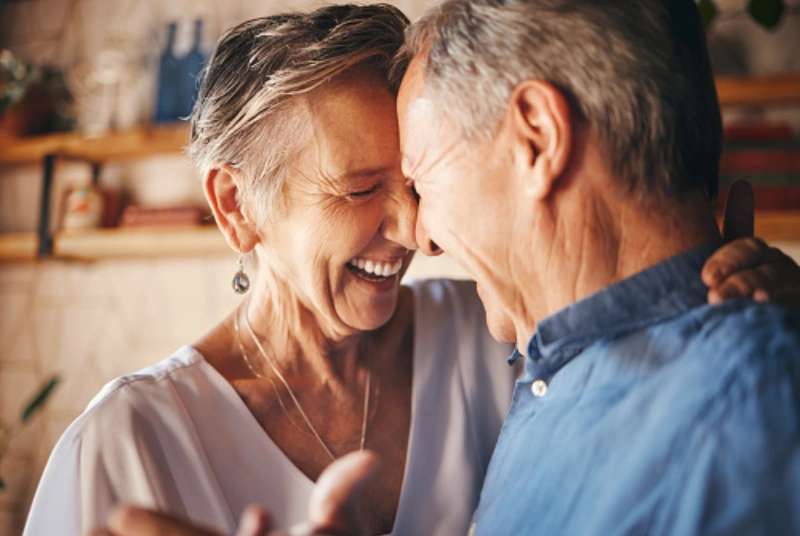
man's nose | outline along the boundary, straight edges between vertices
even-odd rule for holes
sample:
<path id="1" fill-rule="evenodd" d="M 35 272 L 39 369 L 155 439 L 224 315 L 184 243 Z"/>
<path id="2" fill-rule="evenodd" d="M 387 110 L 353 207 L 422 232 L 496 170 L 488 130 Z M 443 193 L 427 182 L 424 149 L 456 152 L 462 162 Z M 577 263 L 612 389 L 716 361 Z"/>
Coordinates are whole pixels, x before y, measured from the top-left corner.
<path id="1" fill-rule="evenodd" d="M 421 219 L 418 214 L 416 226 L 416 241 L 420 250 L 427 256 L 437 256 L 443 253 L 442 249 L 431 239 Z"/>
<path id="2" fill-rule="evenodd" d="M 417 201 L 413 194 L 405 189 L 392 197 L 389 208 L 389 213 L 383 224 L 383 236 L 387 239 L 401 245 L 409 250 L 416 250 L 418 246 L 416 242 L 415 231 L 417 220 Z"/>

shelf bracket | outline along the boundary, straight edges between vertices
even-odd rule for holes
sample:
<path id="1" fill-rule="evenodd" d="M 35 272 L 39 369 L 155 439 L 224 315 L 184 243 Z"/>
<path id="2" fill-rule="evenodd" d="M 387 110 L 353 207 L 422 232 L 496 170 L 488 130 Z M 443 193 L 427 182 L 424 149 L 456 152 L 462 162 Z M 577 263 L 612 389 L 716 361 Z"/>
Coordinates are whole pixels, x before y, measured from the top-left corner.
<path id="1" fill-rule="evenodd" d="M 53 237 L 50 228 L 51 206 L 51 201 L 53 182 L 53 178 L 56 155 L 48 154 L 43 159 L 43 178 L 40 207 L 38 233 L 38 248 L 37 257 L 43 258 L 52 256 L 53 248 Z"/>

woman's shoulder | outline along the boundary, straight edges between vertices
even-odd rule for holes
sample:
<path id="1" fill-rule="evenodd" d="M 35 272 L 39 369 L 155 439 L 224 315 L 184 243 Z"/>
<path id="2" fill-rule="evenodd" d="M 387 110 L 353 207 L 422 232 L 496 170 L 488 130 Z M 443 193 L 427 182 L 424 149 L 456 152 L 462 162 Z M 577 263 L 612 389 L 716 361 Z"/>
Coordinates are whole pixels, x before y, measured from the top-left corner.
<path id="1" fill-rule="evenodd" d="M 114 501 L 134 502 L 155 507 L 181 508 L 181 495 L 189 490 L 215 489 L 213 483 L 205 486 L 207 465 L 204 456 L 206 445 L 196 431 L 195 420 L 200 398 L 210 404 L 220 399 L 213 394 L 218 383 L 202 355 L 190 347 L 183 347 L 167 359 L 137 372 L 119 377 L 106 384 L 92 400 L 82 414 L 69 425 L 52 452 L 36 494 L 29 529 L 30 534 L 43 532 L 41 526 L 54 524 L 50 518 L 81 529 L 69 529 L 68 533 L 77 533 L 104 521 Z M 69 496 L 71 502 L 56 513 L 52 509 L 65 500 L 60 495 Z"/>
<path id="2" fill-rule="evenodd" d="M 158 388 L 164 383 L 189 379 L 195 374 L 203 372 L 204 357 L 190 346 L 184 346 L 167 358 L 155 364 L 135 372 L 118 377 L 108 382 L 89 403 L 84 413 L 90 412 L 95 409 L 104 405 L 121 393 L 142 392 Z"/>
<path id="3" fill-rule="evenodd" d="M 219 397 L 214 396 L 216 382 L 211 367 L 205 364 L 204 357 L 191 347 L 183 347 L 163 361 L 134 373 L 119 377 L 106 384 L 85 409 L 67 428 L 56 445 L 51 456 L 53 465 L 78 463 L 90 473 L 106 473 L 108 479 L 119 482 L 132 475 L 147 473 L 160 463 L 150 463 L 149 458 L 163 457 L 165 451 L 189 451 L 198 440 L 194 419 L 198 410 L 197 393 L 203 393 L 203 403 L 213 404 Z"/>
<path id="4" fill-rule="evenodd" d="M 424 278 L 420 279 L 412 279 L 404 282 L 404 284 L 412 289 L 415 293 L 424 293 L 436 296 L 442 296 L 444 292 L 450 293 L 465 294 L 469 295 L 473 294 L 477 296 L 476 289 L 476 284 L 474 280 L 468 280 L 441 278 Z"/>
<path id="5" fill-rule="evenodd" d="M 442 318 L 442 312 L 453 317 L 474 319 L 476 315 L 483 320 L 484 310 L 483 305 L 477 293 L 476 282 L 469 280 L 439 279 L 418 279 L 406 283 L 414 295 L 414 299 L 417 304 L 416 309 L 424 314 L 433 318 Z"/>
<path id="6" fill-rule="evenodd" d="M 114 437 L 120 438 L 127 427 L 133 435 L 140 423 L 179 409 L 178 392 L 175 388 L 175 384 L 190 384 L 198 382 L 200 378 L 208 374 L 203 357 L 191 347 L 185 345 L 169 357 L 158 363 L 135 372 L 121 376 L 110 381 L 94 396 L 85 409 L 65 432 L 62 441 L 84 441 L 89 438 L 96 438 L 106 444 Z"/>
<path id="7" fill-rule="evenodd" d="M 415 351 L 425 355 L 416 360 L 417 365 L 427 361 L 431 367 L 446 368 L 457 363 L 463 373 L 469 377 L 468 383 L 489 382 L 493 376 L 504 385 L 513 377 L 506 362 L 513 349 L 510 345 L 498 343 L 492 336 L 487 326 L 485 309 L 478 295 L 474 281 L 439 279 L 412 281 L 409 285 L 414 295 L 415 305 Z"/>

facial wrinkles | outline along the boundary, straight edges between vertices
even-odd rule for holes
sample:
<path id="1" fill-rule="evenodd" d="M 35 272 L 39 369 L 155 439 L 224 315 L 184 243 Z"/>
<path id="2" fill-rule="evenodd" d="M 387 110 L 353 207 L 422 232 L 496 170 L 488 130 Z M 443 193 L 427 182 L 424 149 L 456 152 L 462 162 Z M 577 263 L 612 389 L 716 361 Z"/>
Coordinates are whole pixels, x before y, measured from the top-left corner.
<path id="1" fill-rule="evenodd" d="M 324 349 L 326 337 L 319 325 L 311 307 L 297 291 L 297 287 L 286 278 L 276 276 L 268 270 L 262 270 L 262 275 L 247 312 L 257 330 L 263 335 L 259 338 L 278 350 L 270 353 L 282 361 L 285 368 L 290 371 L 291 367 L 300 363 L 292 357 L 310 345 Z M 262 331 L 266 326 L 267 332 Z M 259 299 L 263 295 L 266 299 Z"/>
<path id="2" fill-rule="evenodd" d="M 259 337 L 268 349 L 268 353 L 281 362 L 281 369 L 288 373 L 303 370 L 304 361 L 297 356 L 329 355 L 336 345 L 335 341 L 347 341 L 347 334 L 324 328 L 325 324 L 321 322 L 313 307 L 299 295 L 287 280 L 275 278 L 265 278 L 260 295 L 267 296 L 266 306 L 257 305 L 257 297 L 252 298 L 248 313 Z"/>
<path id="3" fill-rule="evenodd" d="M 410 151 L 406 151 L 403 156 L 403 163 L 408 167 L 406 175 L 410 177 L 417 183 L 425 183 L 428 175 L 433 172 L 439 166 L 447 161 L 448 157 L 457 150 L 459 143 L 458 138 L 444 128 L 430 100 L 423 97 L 418 97 L 408 107 L 407 125 L 410 132 L 406 132 L 406 138 L 413 132 L 417 131 L 418 135 L 414 137 Z M 447 140 L 447 144 L 438 149 L 438 154 L 432 154 L 433 148 L 441 145 L 441 140 Z M 418 140 L 434 142 L 432 143 L 422 143 Z M 410 142 L 407 139 L 406 148 Z"/>
<path id="4" fill-rule="evenodd" d="M 338 198 L 321 195 L 312 186 L 314 179 L 303 174 L 297 174 L 291 188 L 291 213 L 285 216 L 295 222 L 288 224 L 295 226 L 299 225 L 309 231 L 298 233 L 282 233 L 281 228 L 275 231 L 291 237 L 292 244 L 279 240 L 276 246 L 301 255 L 310 254 L 309 258 L 294 258 L 293 264 L 304 268 L 298 270 L 282 263 L 275 264 L 281 255 L 268 255 L 278 274 L 288 283 L 283 290 L 286 299 L 280 301 L 292 309 L 291 301 L 297 303 L 317 320 L 318 327 L 326 338 L 340 338 L 351 332 L 339 315 L 335 305 L 334 296 L 343 294 L 340 284 L 346 258 L 332 258 L 335 251 L 324 246 L 336 242 L 335 235 L 330 232 L 335 229 L 338 236 L 351 236 L 359 231 L 347 213 L 346 202 Z M 321 230 L 327 231 L 325 238 L 318 235 Z"/>

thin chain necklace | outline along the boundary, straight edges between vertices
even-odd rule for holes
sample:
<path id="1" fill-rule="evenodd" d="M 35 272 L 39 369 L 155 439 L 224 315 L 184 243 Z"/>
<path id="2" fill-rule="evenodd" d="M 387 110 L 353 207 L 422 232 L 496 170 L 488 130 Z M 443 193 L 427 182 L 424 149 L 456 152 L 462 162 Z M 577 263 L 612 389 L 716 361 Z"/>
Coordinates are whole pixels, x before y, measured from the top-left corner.
<path id="1" fill-rule="evenodd" d="M 234 324 L 238 345 L 247 366 L 253 375 L 261 379 L 267 379 L 272 386 L 276 394 L 277 399 L 287 419 L 295 429 L 304 434 L 311 436 L 314 435 L 306 429 L 300 426 L 289 413 L 284 403 L 283 398 L 277 385 L 274 379 L 268 376 L 266 377 L 257 372 L 253 366 L 245 349 L 239 328 L 238 321 L 238 317 L 234 316 Z"/>
<path id="2" fill-rule="evenodd" d="M 282 383 L 303 419 L 305 423 L 331 460 L 335 461 L 336 457 L 313 425 L 285 378 L 276 365 L 266 352 L 256 336 L 245 310 L 244 318 L 247 329 L 265 361 Z M 363 411 L 363 419 L 360 440 L 360 451 L 365 448 L 371 386 L 371 354 L 368 354 L 367 375 L 364 398 Z M 238 323 L 238 314 L 234 314 L 234 327 L 245 362 L 253 374 L 259 378 L 264 379 L 265 377 L 256 371 L 252 365 L 244 349 Z M 282 406 L 288 417 L 288 413 L 278 395 Z M 290 418 L 293 425 L 297 427 L 294 421 Z M 272 378 L 268 378 L 272 382 Z"/>

